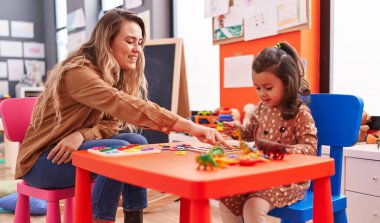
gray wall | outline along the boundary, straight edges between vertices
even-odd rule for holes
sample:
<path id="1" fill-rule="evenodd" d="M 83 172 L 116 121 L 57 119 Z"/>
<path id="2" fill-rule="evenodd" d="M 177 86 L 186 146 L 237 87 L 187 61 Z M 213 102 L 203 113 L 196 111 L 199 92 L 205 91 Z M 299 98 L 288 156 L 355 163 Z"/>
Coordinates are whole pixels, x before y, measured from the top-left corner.
<path id="1" fill-rule="evenodd" d="M 31 22 L 34 23 L 34 39 L 24 38 L 0 37 L 0 40 L 30 41 L 45 43 L 45 52 L 46 72 L 53 68 L 57 61 L 56 37 L 54 0 L 0 0 L 0 19 L 11 21 L 12 20 Z M 142 12 L 146 10 L 150 10 L 151 34 L 152 39 L 173 37 L 171 27 L 172 22 L 170 11 L 172 0 L 144 0 L 142 6 L 131 10 L 137 13 Z M 100 10 L 100 0 L 67 0 L 67 12 L 71 12 L 79 8 L 83 8 L 86 16 L 86 36 L 89 37 L 98 20 L 97 18 Z M 15 86 L 19 81 L 12 81 L 9 85 L 9 90 L 12 97 L 15 97 Z M 0 57 L 0 61 L 6 61 L 11 58 Z M 1 80 L 6 80 L 8 79 L 2 78 Z"/>
<path id="2" fill-rule="evenodd" d="M 171 5 L 172 0 L 144 0 L 142 6 L 135 8 L 131 9 L 132 12 L 139 13 L 148 10 L 150 11 L 150 19 L 151 29 L 150 31 L 151 35 L 151 39 L 166 38 L 173 37 L 171 29 L 171 24 L 172 24 L 170 16 L 170 11 Z"/>
<path id="3" fill-rule="evenodd" d="M 12 20 L 29 22 L 33 22 L 34 26 L 34 38 L 18 38 L 12 37 L 10 32 L 10 36 L 6 37 L 0 36 L 0 40 L 9 40 L 25 42 L 40 42 L 45 43 L 45 56 L 46 58 L 50 58 L 52 55 L 46 53 L 48 50 L 49 52 L 51 46 L 46 44 L 46 31 L 48 28 L 46 20 L 50 20 L 54 24 L 54 17 L 45 18 L 45 10 L 49 10 L 44 5 L 45 1 L 41 0 L 0 0 L 0 20 L 9 20 L 9 29 L 11 28 L 10 23 Z M 9 81 L 9 92 L 12 97 L 15 97 L 15 86 L 19 81 Z M 23 59 L 25 58 L 20 58 L 0 57 L 0 61 L 5 62 L 9 59 Z M 7 78 L 2 78 L 1 80 L 7 80 Z"/>

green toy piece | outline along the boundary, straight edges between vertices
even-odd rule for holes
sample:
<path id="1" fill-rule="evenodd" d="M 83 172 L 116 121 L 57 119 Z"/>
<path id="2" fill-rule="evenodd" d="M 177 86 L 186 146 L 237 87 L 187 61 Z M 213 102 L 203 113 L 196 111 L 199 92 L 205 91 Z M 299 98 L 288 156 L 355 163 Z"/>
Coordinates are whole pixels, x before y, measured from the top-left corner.
<path id="1" fill-rule="evenodd" d="M 218 168 L 218 166 L 213 157 L 212 154 L 208 153 L 209 154 L 204 154 L 197 157 L 196 160 L 196 161 L 198 164 L 197 170 L 200 170 L 202 168 L 204 170 L 210 169 L 212 170 L 215 168 L 213 167 Z"/>

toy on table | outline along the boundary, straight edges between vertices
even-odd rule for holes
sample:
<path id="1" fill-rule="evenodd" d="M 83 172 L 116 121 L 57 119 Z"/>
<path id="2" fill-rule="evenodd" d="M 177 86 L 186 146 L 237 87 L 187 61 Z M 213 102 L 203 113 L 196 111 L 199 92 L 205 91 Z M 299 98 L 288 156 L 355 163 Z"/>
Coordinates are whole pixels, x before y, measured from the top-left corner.
<path id="1" fill-rule="evenodd" d="M 199 111 L 198 110 L 197 115 L 194 116 L 194 121 L 195 123 L 209 127 L 216 127 L 217 124 L 216 124 L 218 120 L 218 116 L 215 115 L 210 112 L 212 111 Z"/>
<path id="2" fill-rule="evenodd" d="M 208 153 L 215 147 L 211 146 L 206 146 L 208 147 L 200 146 L 194 146 L 187 144 L 179 144 L 175 146 L 173 146 L 169 144 L 161 144 L 160 146 L 162 151 L 180 151 L 182 150 L 195 152 L 200 153 Z M 220 147 L 226 155 L 227 154 L 231 154 L 239 152 L 241 152 L 241 149 L 236 147 L 235 147 L 232 149 L 227 149 L 223 147 Z"/>
<path id="3" fill-rule="evenodd" d="M 212 170 L 215 168 L 224 168 L 229 165 L 233 165 L 239 163 L 237 156 L 226 156 L 224 151 L 227 151 L 220 146 L 215 146 L 209 150 L 208 153 L 204 154 L 200 154 L 200 155 L 196 157 L 196 161 L 198 164 L 197 169 L 200 170 L 208 170 L 208 169 Z"/>
<path id="4" fill-rule="evenodd" d="M 271 158 L 276 160 L 283 159 L 285 154 L 287 154 L 286 148 L 294 148 L 294 146 L 281 144 L 276 142 L 266 140 L 259 138 L 257 134 L 259 126 L 259 122 L 257 118 L 254 116 L 252 116 L 251 120 L 253 123 L 254 127 L 253 134 L 256 148 L 263 151 L 264 155 L 266 155 Z"/>
<path id="5" fill-rule="evenodd" d="M 201 170 L 199 169 L 205 170 L 209 170 L 207 169 L 213 170 L 214 168 L 218 168 L 218 164 L 215 161 L 212 155 L 213 154 L 208 153 L 206 154 L 202 154 L 197 157 L 196 158 L 196 162 L 198 163 L 197 170 Z"/>
<path id="6" fill-rule="evenodd" d="M 97 155 L 109 157 L 132 156 L 137 155 L 159 153 L 162 151 L 161 150 L 149 147 L 144 147 L 144 145 L 140 145 L 132 144 L 130 145 L 124 146 L 98 147 L 94 147 L 90 149 L 86 150 L 89 152 Z"/>

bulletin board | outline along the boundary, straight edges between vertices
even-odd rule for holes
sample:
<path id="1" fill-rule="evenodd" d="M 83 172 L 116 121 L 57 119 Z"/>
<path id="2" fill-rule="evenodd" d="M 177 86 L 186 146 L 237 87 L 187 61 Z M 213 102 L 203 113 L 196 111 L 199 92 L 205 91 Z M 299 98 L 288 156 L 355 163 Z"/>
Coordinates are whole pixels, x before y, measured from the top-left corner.
<path id="1" fill-rule="evenodd" d="M 189 117 L 190 113 L 185 66 L 183 43 L 182 39 L 178 38 L 169 38 L 165 39 L 156 39 L 147 41 L 144 48 L 145 62 L 145 74 L 148 84 L 148 96 L 149 100 L 183 117 Z M 168 135 L 157 131 L 144 130 L 142 134 L 147 138 L 149 143 L 159 143 L 168 142 Z"/>
<path id="2" fill-rule="evenodd" d="M 275 43 L 286 41 L 294 47 L 302 59 L 306 60 L 307 78 L 309 82 L 311 91 L 314 93 L 319 93 L 320 55 L 320 1 L 310 1 L 311 5 L 308 7 L 311 13 L 307 14 L 310 18 L 308 24 L 311 27 L 307 29 L 301 29 L 301 27 L 297 27 L 299 30 L 293 32 L 291 31 L 271 36 L 250 41 L 241 41 L 220 45 L 220 106 L 223 107 L 238 108 L 242 113 L 244 106 L 248 103 L 252 103 L 256 104 L 260 100 L 256 92 L 254 87 L 225 88 L 225 59 L 238 56 L 254 55 L 255 57 L 265 48 L 274 46 Z"/>
<path id="3" fill-rule="evenodd" d="M 292 0 L 288 1 L 278 0 L 274 5 L 273 1 L 259 1 L 261 5 L 256 7 L 255 5 L 247 6 L 247 4 L 253 4 L 258 1 L 253 1 L 233 0 L 228 14 L 212 17 L 213 45 L 226 44 L 241 41 L 247 41 L 276 35 L 310 28 L 310 0 Z M 261 33 L 254 37 L 250 37 L 250 33 L 255 32 L 251 30 L 260 30 Z M 242 16 L 241 20 L 237 19 L 236 16 Z M 269 29 L 273 31 L 265 32 L 265 29 Z M 277 21 L 273 21 L 273 18 L 277 18 Z M 273 12 L 272 14 L 268 14 L 268 11 Z M 230 21 L 234 19 L 234 23 Z"/>

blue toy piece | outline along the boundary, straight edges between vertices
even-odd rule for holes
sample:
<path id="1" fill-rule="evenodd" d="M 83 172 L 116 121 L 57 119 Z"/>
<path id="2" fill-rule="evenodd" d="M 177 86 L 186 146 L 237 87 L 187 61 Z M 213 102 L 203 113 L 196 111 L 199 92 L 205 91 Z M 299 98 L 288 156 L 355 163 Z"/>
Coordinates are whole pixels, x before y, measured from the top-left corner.
<path id="1" fill-rule="evenodd" d="M 229 122 L 233 121 L 233 116 L 230 114 L 219 114 L 219 116 L 218 121 L 221 122 L 225 122 L 223 121 Z"/>
<path id="2" fill-rule="evenodd" d="M 341 194 L 342 158 L 343 160 L 343 147 L 348 147 L 354 145 L 357 141 L 363 108 L 363 102 L 361 98 L 351 95 L 325 94 L 312 94 L 311 99 L 310 108 L 318 130 L 318 155 L 321 156 L 321 145 L 330 146 L 330 157 L 334 159 L 335 163 L 335 175 L 331 177 L 332 199 L 333 204 L 334 220 L 335 223 L 347 223 L 346 209 L 347 205 L 347 201 L 346 196 Z M 281 223 L 298 223 L 305 222 L 312 219 L 313 199 L 313 192 L 311 186 L 304 199 L 292 205 L 282 208 L 276 208 L 269 212 L 269 215 L 276 217 L 281 218 Z"/>

